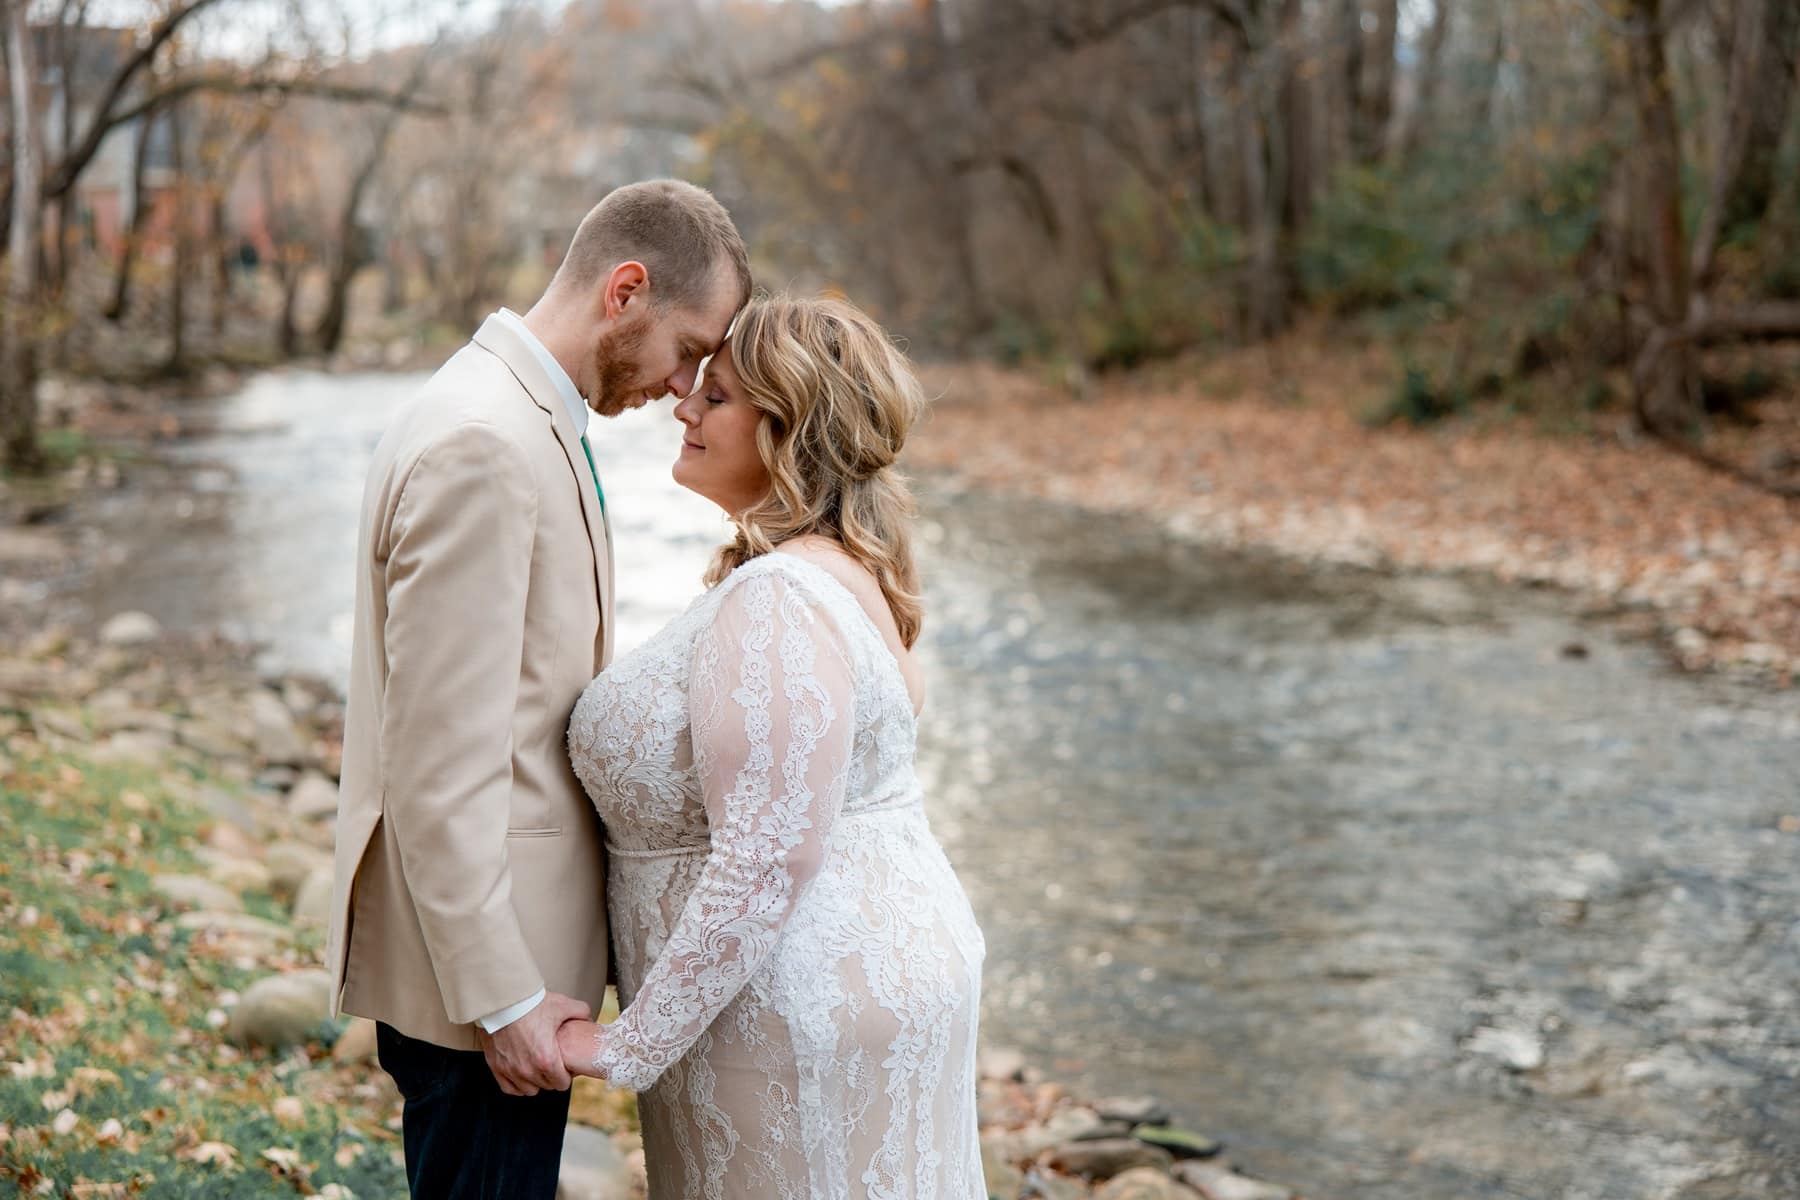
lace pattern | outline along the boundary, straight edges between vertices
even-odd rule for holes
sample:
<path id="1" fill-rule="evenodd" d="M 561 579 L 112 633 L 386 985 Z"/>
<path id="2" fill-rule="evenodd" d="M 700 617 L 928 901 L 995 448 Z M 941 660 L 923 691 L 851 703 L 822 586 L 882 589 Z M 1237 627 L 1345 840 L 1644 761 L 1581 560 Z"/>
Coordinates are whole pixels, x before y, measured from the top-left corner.
<path id="1" fill-rule="evenodd" d="M 887 647 L 853 596 L 823 569 L 779 552 L 749 562 L 591 685 L 574 712 L 569 742 L 576 769 L 604 819 L 611 847 L 608 900 L 619 953 L 621 1016 L 601 1034 L 596 1065 L 612 1083 L 638 1090 L 653 1197 L 984 1197 L 974 1106 L 976 1011 L 984 944 L 957 879 L 928 826 L 912 762 L 916 729 L 904 681 Z"/>

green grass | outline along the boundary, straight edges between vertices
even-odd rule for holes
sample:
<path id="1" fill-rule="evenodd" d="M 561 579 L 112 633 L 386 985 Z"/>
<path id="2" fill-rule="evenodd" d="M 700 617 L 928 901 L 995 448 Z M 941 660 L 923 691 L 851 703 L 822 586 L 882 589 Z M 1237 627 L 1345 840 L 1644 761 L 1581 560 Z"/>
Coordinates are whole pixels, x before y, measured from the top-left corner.
<path id="1" fill-rule="evenodd" d="M 251 970 L 212 955 L 175 927 L 149 888 L 154 873 L 197 870 L 191 851 L 209 818 L 164 790 L 152 773 L 85 762 L 26 759 L 0 774 L 0 820 L 9 847 L 0 874 L 0 1181 L 57 1196 L 231 1197 L 284 1196 L 321 1192 L 365 1198 L 405 1194 L 385 1093 L 368 1086 L 377 1068 L 331 1064 L 324 1039 L 282 1056 L 230 1047 L 214 1027 L 218 992 L 242 989 L 271 967 Z M 247 907 L 266 916 L 277 914 L 273 898 L 252 896 Z"/>

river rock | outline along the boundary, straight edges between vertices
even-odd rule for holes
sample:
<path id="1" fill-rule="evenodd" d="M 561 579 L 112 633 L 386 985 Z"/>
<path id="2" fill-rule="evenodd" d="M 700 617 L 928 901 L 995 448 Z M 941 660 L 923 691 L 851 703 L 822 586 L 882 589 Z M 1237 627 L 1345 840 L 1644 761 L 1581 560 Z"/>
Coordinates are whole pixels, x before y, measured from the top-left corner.
<path id="1" fill-rule="evenodd" d="M 1018 1200 L 1024 1185 L 1024 1174 L 1009 1161 L 1009 1142 L 1006 1137 L 993 1137 L 994 1130 L 981 1136 L 981 1161 L 988 1195 L 997 1200 Z"/>
<path id="2" fill-rule="evenodd" d="M 1478 1029 L 1465 1041 L 1464 1046 L 1469 1052 L 1494 1059 L 1510 1070 L 1517 1072 L 1532 1071 L 1543 1065 L 1545 1054 L 1542 1039 L 1529 1031 L 1485 1026 Z"/>
<path id="3" fill-rule="evenodd" d="M 0 695 L 22 698 L 28 698 L 46 694 L 52 690 L 53 670 L 44 664 L 17 659 L 0 658 Z"/>
<path id="4" fill-rule="evenodd" d="M 249 987 L 231 1013 L 227 1026 L 227 1034 L 235 1043 L 280 1049 L 309 1040 L 328 1017 L 331 987 L 329 974 L 321 970 L 311 969 L 262 978 Z"/>
<path id="5" fill-rule="evenodd" d="M 255 744 L 258 755 L 265 763 L 293 765 L 303 762 L 306 757 L 306 748 L 298 724 L 285 704 L 268 690 L 258 689 L 249 696 L 250 715 L 255 727 Z"/>
<path id="6" fill-rule="evenodd" d="M 210 758 L 230 760 L 245 758 L 249 749 L 247 744 L 226 727 L 205 718 L 191 718 L 179 724 L 177 735 L 182 744 Z"/>
<path id="7" fill-rule="evenodd" d="M 1064 1176 L 1051 1174 L 1033 1169 L 1025 1173 L 1025 1195 L 1043 1200 L 1084 1200 L 1092 1194 L 1089 1186 L 1079 1180 Z"/>
<path id="8" fill-rule="evenodd" d="M 1002 1079 L 982 1078 L 977 1083 L 977 1112 L 979 1125 L 984 1128 L 996 1126 L 1018 1126 L 1031 1120 L 1033 1115 L 1032 1106 L 1019 1085 Z"/>
<path id="9" fill-rule="evenodd" d="M 204 865 L 208 878 L 240 895 L 247 892 L 267 892 L 271 886 L 271 873 L 263 863 L 251 858 L 231 854 L 205 846 L 195 849 L 196 855 Z"/>
<path id="10" fill-rule="evenodd" d="M 1059 1170 L 1094 1180 L 1107 1179 L 1136 1167 L 1150 1167 L 1166 1170 L 1174 1160 L 1170 1152 L 1129 1137 L 1066 1142 L 1056 1147 L 1049 1153 L 1049 1162 Z"/>
<path id="11" fill-rule="evenodd" d="M 1131 1131 L 1131 1137 L 1168 1150 L 1177 1158 L 1202 1158 L 1215 1156 L 1223 1149 L 1219 1142 L 1196 1132 L 1166 1125 L 1146 1125 L 1135 1126 Z"/>
<path id="12" fill-rule="evenodd" d="M 1092 1110 L 1082 1106 L 1072 1106 L 1055 1110 L 1044 1123 L 1028 1125 L 1013 1134 L 1021 1148 L 1019 1158 L 1032 1158 L 1054 1146 L 1073 1142 L 1124 1138 L 1130 1134 L 1130 1127 L 1121 1122 L 1104 1120 Z"/>
<path id="13" fill-rule="evenodd" d="M 185 910 L 196 910 L 223 913 L 242 912 L 243 904 L 238 894 L 211 879 L 185 874 L 156 875 L 151 881 L 151 891 L 172 907 Z"/>
<path id="14" fill-rule="evenodd" d="M 334 1061 L 340 1063 L 357 1063 L 376 1060 L 377 1051 L 376 1028 L 375 1021 L 362 1017 L 353 1017 L 332 1047 L 331 1056 Z"/>
<path id="15" fill-rule="evenodd" d="M 632 1194 L 631 1173 L 624 1157 L 607 1134 L 602 1131 L 581 1125 L 569 1125 L 565 1131 L 559 1179 L 556 1194 L 557 1200 L 629 1200 Z"/>
<path id="16" fill-rule="evenodd" d="M 171 748 L 172 743 L 166 735 L 146 730 L 125 730 L 108 736 L 94 747 L 90 756 L 102 762 L 147 765 L 160 764 Z"/>
<path id="17" fill-rule="evenodd" d="M 1155 1167 L 1137 1167 L 1123 1172 L 1108 1181 L 1094 1193 L 1095 1200 L 1196 1200 L 1197 1192 Z"/>
<path id="18" fill-rule="evenodd" d="M 335 871 L 331 865 L 323 865 L 310 872 L 296 891 L 292 914 L 295 925 L 313 924 L 322 925 L 329 921 Z"/>
<path id="19" fill-rule="evenodd" d="M 1025 1080 L 1026 1060 L 1020 1052 L 1008 1048 L 984 1047 L 978 1051 L 978 1075 L 983 1078 L 1008 1080 L 1021 1082 Z"/>
<path id="20" fill-rule="evenodd" d="M 97 704 L 91 709 L 96 729 L 105 735 L 130 730 L 156 733 L 171 743 L 177 730 L 177 720 L 169 713 L 133 705 L 128 698 L 121 703 Z"/>
<path id="21" fill-rule="evenodd" d="M 80 743 L 92 741 L 93 735 L 88 726 L 78 715 L 63 710 L 42 709 L 31 713 L 33 724 L 40 733 L 47 732 Z"/>
<path id="22" fill-rule="evenodd" d="M 318 772 L 308 772 L 297 782 L 287 796 L 288 814 L 297 820 L 309 821 L 336 816 L 338 809 L 338 785 Z"/>
<path id="23" fill-rule="evenodd" d="M 329 868 L 332 861 L 331 857 L 315 847 L 297 841 L 283 840 L 271 844 L 266 851 L 264 862 L 270 871 L 272 890 L 279 897 L 293 897 L 310 874 L 321 866 Z"/>
<path id="24" fill-rule="evenodd" d="M 106 622 L 100 631 L 100 640 L 108 646 L 136 646 L 155 641 L 162 633 L 162 626 L 152 617 L 139 611 L 127 611 L 115 615 Z"/>
<path id="25" fill-rule="evenodd" d="M 288 927 L 246 913 L 232 912 L 196 911 L 183 914 L 176 921 L 177 928 L 189 931 L 217 945 L 228 954 L 260 957 L 268 955 L 291 944 L 294 934 Z"/>
<path id="26" fill-rule="evenodd" d="M 1194 1160 L 1186 1160 L 1175 1165 L 1172 1172 L 1178 1180 L 1196 1189 L 1208 1200 L 1294 1200 L 1294 1193 L 1287 1188 L 1239 1174 L 1221 1165 Z"/>
<path id="27" fill-rule="evenodd" d="M 60 538 L 49 532 L 30 528 L 0 527 L 0 563 L 10 564 L 29 563 L 54 563 L 63 559 L 67 552 Z"/>
<path id="28" fill-rule="evenodd" d="M 1167 1125 L 1172 1119 L 1172 1112 L 1163 1102 L 1151 1096 L 1115 1096 L 1100 1100 L 1094 1106 L 1096 1112 L 1103 1118 L 1125 1122 L 1131 1125 Z"/>

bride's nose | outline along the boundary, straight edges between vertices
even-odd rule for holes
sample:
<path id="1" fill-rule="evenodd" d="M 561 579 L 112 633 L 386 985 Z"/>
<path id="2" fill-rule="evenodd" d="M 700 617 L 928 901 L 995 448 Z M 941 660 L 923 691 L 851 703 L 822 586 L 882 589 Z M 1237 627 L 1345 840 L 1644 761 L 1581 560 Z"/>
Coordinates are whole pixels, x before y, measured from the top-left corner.
<path id="1" fill-rule="evenodd" d="M 685 426 L 691 428 L 696 427 L 699 421 L 698 407 L 695 395 L 687 395 L 676 405 L 673 411 L 677 420 Z"/>

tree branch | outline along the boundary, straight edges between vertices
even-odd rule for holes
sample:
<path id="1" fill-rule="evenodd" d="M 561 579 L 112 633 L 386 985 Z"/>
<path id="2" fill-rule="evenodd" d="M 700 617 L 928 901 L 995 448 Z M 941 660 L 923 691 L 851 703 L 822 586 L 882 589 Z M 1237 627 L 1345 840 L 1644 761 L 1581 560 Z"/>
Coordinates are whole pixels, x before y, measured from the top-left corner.
<path id="1" fill-rule="evenodd" d="M 172 10 L 151 28 L 145 42 L 120 67 L 111 80 L 89 128 L 78 145 L 66 151 L 60 162 L 47 175 L 41 191 L 44 199 L 56 199 L 74 187 L 76 181 L 92 160 L 107 134 L 120 124 L 114 111 L 138 73 L 148 66 L 188 20 L 219 0 L 189 0 L 186 4 Z"/>

